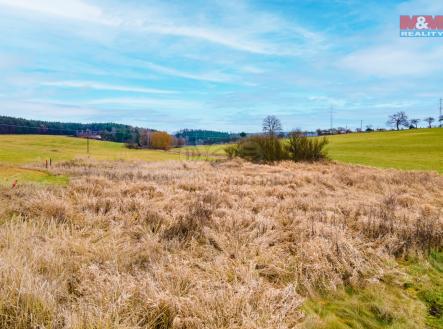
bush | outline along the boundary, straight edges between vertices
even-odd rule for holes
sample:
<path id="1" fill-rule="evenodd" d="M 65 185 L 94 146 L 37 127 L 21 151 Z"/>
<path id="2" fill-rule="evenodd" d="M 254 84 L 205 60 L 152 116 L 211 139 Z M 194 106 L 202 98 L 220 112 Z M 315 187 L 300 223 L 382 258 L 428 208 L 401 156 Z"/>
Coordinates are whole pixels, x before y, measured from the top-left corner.
<path id="1" fill-rule="evenodd" d="M 327 138 L 309 138 L 298 132 L 292 132 L 290 136 L 287 147 L 287 151 L 291 160 L 296 161 L 317 161 L 328 158 L 326 152 L 324 149 L 328 142 Z"/>
<path id="2" fill-rule="evenodd" d="M 150 143 L 151 147 L 155 149 L 168 150 L 172 147 L 173 143 L 173 137 L 166 132 L 153 132 L 150 137 Z"/>
<path id="3" fill-rule="evenodd" d="M 225 147 L 224 150 L 227 155 L 230 160 L 238 155 L 238 146 L 237 144 L 233 144 Z"/>
<path id="4" fill-rule="evenodd" d="M 140 149 L 140 146 L 136 143 L 127 143 L 125 144 L 126 148 L 131 149 Z"/>
<path id="5" fill-rule="evenodd" d="M 250 161 L 257 162 L 271 162 L 284 160 L 288 158 L 288 155 L 280 140 L 276 136 L 272 135 L 259 135 L 257 136 L 253 136 L 246 138 L 239 142 L 237 149 L 237 155 Z"/>

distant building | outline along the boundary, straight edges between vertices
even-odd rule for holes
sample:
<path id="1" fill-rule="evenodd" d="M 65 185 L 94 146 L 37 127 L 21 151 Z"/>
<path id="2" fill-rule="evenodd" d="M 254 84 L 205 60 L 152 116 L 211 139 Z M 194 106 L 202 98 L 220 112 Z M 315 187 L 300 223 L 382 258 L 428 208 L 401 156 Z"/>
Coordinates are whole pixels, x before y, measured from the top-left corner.
<path id="1" fill-rule="evenodd" d="M 102 136 L 97 132 L 93 131 L 79 131 L 76 133 L 76 137 L 85 138 L 87 138 L 97 140 L 102 140 Z"/>

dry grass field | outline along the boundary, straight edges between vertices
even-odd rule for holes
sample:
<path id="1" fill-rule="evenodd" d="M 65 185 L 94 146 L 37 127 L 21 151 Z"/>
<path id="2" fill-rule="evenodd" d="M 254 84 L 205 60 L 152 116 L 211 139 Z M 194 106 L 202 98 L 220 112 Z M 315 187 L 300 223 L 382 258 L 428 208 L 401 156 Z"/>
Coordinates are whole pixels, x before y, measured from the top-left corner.
<path id="1" fill-rule="evenodd" d="M 443 246 L 443 176 L 430 172 L 404 172 L 330 163 L 310 164 L 283 163 L 273 166 L 252 164 L 240 161 L 219 162 L 177 161 L 157 163 L 135 162 L 97 162 L 85 160 L 71 160 L 57 164 L 52 173 L 70 176 L 67 187 L 22 184 L 14 188 L 0 186 L 0 328 L 71 328 L 76 329 L 115 328 L 423 328 L 439 326 L 440 299 L 428 307 L 420 291 L 434 272 L 439 278 L 440 255 L 434 252 Z M 421 266 L 430 266 L 418 280 L 414 281 Z M 429 255 L 434 255 L 434 263 L 428 263 Z"/>

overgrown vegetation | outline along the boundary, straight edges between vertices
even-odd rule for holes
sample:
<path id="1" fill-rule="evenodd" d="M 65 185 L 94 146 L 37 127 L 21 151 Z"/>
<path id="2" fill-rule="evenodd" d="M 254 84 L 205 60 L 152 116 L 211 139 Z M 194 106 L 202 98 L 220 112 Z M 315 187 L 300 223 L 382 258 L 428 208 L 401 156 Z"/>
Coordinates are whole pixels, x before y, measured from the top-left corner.
<path id="1" fill-rule="evenodd" d="M 328 142 L 325 138 L 319 139 L 314 139 L 306 137 L 303 133 L 296 131 L 289 134 L 289 140 L 287 141 L 278 137 L 282 130 L 282 126 L 280 120 L 274 116 L 267 116 L 263 121 L 263 134 L 251 136 L 244 138 L 234 145 L 229 145 L 225 148 L 225 152 L 230 159 L 237 156 L 252 162 L 261 163 L 270 163 L 284 160 L 303 161 L 309 161 L 311 162 L 326 159 L 325 147 Z"/>
<path id="2" fill-rule="evenodd" d="M 317 161 L 322 160 L 327 158 L 325 147 L 328 143 L 328 140 L 325 138 L 308 138 L 299 132 L 292 132 L 287 143 L 287 150 L 290 158 L 294 161 Z"/>
<path id="3" fill-rule="evenodd" d="M 225 148 L 225 152 L 229 158 L 240 157 L 249 161 L 260 163 L 270 163 L 284 160 L 303 161 L 313 162 L 327 159 L 325 147 L 328 143 L 327 138 L 309 138 L 297 132 L 292 132 L 288 140 L 279 139 L 276 135 L 258 135 L 245 138 L 233 145 L 229 145 Z"/>
<path id="4" fill-rule="evenodd" d="M 228 162 L 96 162 L 88 160 L 75 160 L 54 164 L 53 174 L 71 177 L 68 187 L 19 185 L 15 189 L 0 186 L 0 327 L 6 329 L 51 328 L 238 328 L 441 328 L 442 255 L 435 251 L 443 246 L 443 178 L 435 173 L 382 170 L 329 163 L 285 163 L 267 166 L 236 159 Z"/>
<path id="5" fill-rule="evenodd" d="M 362 287 L 357 288 L 347 287 L 331 294 L 318 295 L 308 300 L 304 306 L 307 315 L 302 327 L 319 329 L 328 328 L 366 328 L 371 329 L 394 328 L 410 329 L 421 328 L 443 328 L 443 253 L 433 250 L 425 257 L 408 257 L 399 264 L 391 262 L 391 270 L 375 282 L 368 282 Z"/>

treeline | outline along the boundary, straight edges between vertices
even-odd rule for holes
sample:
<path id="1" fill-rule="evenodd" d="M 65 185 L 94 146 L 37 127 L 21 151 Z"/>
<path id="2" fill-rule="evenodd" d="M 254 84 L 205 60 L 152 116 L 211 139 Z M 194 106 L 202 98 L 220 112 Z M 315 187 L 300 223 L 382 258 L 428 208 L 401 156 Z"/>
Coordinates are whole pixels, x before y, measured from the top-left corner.
<path id="1" fill-rule="evenodd" d="M 187 145 L 199 145 L 206 144 L 204 145 L 217 144 L 222 144 L 231 142 L 240 138 L 242 134 L 234 134 L 226 132 L 213 131 L 207 130 L 199 130 L 183 129 L 175 134 L 175 137 L 178 138 L 183 139 Z"/>
<path id="2" fill-rule="evenodd" d="M 4 116 L 0 116 L 0 134 L 32 134 L 55 135 L 64 135 L 105 140 L 109 141 L 125 143 L 130 147 L 137 148 L 156 148 L 165 149 L 172 146 L 212 144 L 220 144 L 232 142 L 247 135 L 245 133 L 237 134 L 216 131 L 183 129 L 173 135 L 168 135 L 164 132 L 158 132 L 152 129 L 135 127 L 128 125 L 112 123 L 90 123 L 86 124 L 78 123 L 54 122 L 17 118 Z"/>
<path id="3" fill-rule="evenodd" d="M 140 137 L 140 128 L 138 128 L 127 125 L 112 123 L 90 123 L 86 124 L 78 123 L 51 122 L 10 117 L 4 116 L 0 116 L 0 134 L 32 134 L 55 135 L 64 135 L 82 137 L 88 137 L 117 142 L 127 143 L 136 142 Z"/>

